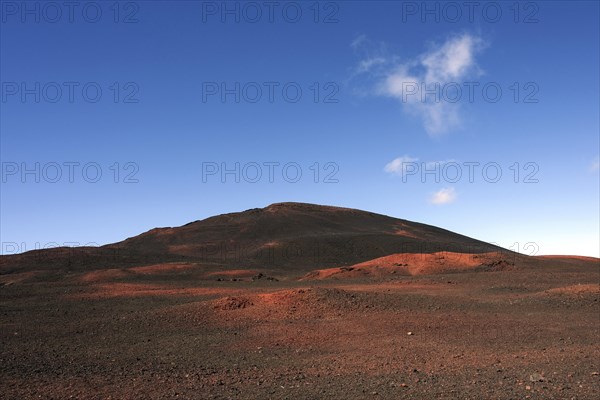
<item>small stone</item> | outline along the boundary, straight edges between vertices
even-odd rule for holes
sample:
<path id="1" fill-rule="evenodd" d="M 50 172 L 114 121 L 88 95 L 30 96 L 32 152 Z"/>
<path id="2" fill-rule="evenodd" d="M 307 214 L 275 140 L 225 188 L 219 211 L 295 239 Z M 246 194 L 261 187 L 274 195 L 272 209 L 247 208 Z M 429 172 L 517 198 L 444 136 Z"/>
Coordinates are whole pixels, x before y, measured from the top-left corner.
<path id="1" fill-rule="evenodd" d="M 413 332 L 409 332 L 411 331 L 407 332 L 407 335 L 412 336 L 413 334 Z"/>
<path id="2" fill-rule="evenodd" d="M 534 373 L 529 376 L 529 380 L 532 382 L 544 382 L 545 380 L 545 379 L 541 374 L 537 373 Z"/>

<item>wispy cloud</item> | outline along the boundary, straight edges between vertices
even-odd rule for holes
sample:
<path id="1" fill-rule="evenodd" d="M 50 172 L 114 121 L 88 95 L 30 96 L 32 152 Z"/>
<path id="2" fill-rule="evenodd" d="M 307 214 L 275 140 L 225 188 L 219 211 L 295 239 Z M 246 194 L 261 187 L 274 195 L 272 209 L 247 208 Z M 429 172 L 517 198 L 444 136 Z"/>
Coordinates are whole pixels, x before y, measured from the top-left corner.
<path id="1" fill-rule="evenodd" d="M 437 205 L 449 204 L 455 201 L 457 197 L 457 194 L 454 188 L 450 187 L 448 188 L 443 188 L 433 194 L 430 199 L 430 203 Z"/>
<path id="2" fill-rule="evenodd" d="M 590 171 L 593 172 L 598 172 L 600 169 L 600 156 L 597 156 L 591 163 L 590 167 Z"/>
<path id="3" fill-rule="evenodd" d="M 459 103 L 437 98 L 428 94 L 427 90 L 436 87 L 440 88 L 449 83 L 454 83 L 458 84 L 481 74 L 474 58 L 484 45 L 480 37 L 468 34 L 449 37 L 444 43 L 431 45 L 429 50 L 414 58 L 401 60 L 386 54 L 379 49 L 361 60 L 354 70 L 354 74 L 370 74 L 376 81 L 374 89 L 375 94 L 390 97 L 400 101 L 406 111 L 422 119 L 426 132 L 430 135 L 439 135 L 460 127 L 462 122 Z M 362 35 L 353 42 L 353 49 L 364 47 L 369 43 L 367 38 Z"/>
<path id="4" fill-rule="evenodd" d="M 381 56 L 374 56 L 374 57 L 361 60 L 357 66 L 355 72 L 358 74 L 369 72 L 373 67 L 384 64 L 387 62 L 386 58 L 385 58 Z"/>
<path id="5" fill-rule="evenodd" d="M 362 34 L 358 36 L 352 41 L 351 46 L 354 50 L 356 50 L 361 47 L 361 46 L 367 39 L 366 35 L 364 34 Z"/>
<path id="6" fill-rule="evenodd" d="M 451 159 L 436 161 L 419 162 L 419 157 L 412 157 L 408 155 L 405 155 L 394 159 L 385 165 L 384 171 L 394 175 L 405 176 L 409 172 L 413 174 L 420 169 L 423 169 L 427 171 L 443 168 L 445 164 L 457 161 L 455 159 Z M 412 169 L 409 171 L 409 166 Z"/>
<path id="7" fill-rule="evenodd" d="M 413 158 L 409 156 L 405 155 L 406 156 L 399 157 L 386 164 L 383 171 L 394 174 L 401 176 L 403 176 L 406 174 L 408 166 L 413 164 L 419 160 L 418 158 Z"/>
<path id="8" fill-rule="evenodd" d="M 352 68 L 351 77 L 352 78 L 362 74 L 368 74 L 374 76 L 379 76 L 382 69 L 384 70 L 388 68 L 390 63 L 394 61 L 395 57 L 389 54 L 386 43 L 382 42 L 376 43 L 372 41 L 365 35 L 361 34 L 353 40 L 350 46 L 356 55 L 360 60 L 354 68 Z"/>

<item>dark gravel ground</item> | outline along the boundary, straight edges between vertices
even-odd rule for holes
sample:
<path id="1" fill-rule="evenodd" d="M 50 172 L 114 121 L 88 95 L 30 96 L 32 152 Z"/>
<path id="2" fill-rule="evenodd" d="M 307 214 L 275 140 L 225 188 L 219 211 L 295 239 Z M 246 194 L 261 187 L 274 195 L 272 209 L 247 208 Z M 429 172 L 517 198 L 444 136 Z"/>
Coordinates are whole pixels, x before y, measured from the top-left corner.
<path id="1" fill-rule="evenodd" d="M 29 277 L 0 287 L 0 399 L 325 399 L 600 399 L 600 298 L 598 268 L 572 266 L 563 268 L 535 269 L 412 277 L 396 276 L 374 280 L 336 280 L 309 282 L 278 276 L 279 280 L 207 280 L 193 270 L 168 274 L 126 275 L 111 279 L 83 282 L 78 275 Z"/>

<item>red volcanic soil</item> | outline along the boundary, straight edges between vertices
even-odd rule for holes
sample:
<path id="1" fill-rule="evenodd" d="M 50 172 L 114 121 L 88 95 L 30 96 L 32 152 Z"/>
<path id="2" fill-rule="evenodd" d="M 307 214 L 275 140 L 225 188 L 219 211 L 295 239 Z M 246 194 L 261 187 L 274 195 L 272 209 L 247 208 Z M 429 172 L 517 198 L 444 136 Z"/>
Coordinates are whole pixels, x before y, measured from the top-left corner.
<path id="1" fill-rule="evenodd" d="M 373 276 L 380 277 L 392 274 L 407 275 L 422 275 L 474 270 L 506 270 L 514 266 L 514 260 L 522 256 L 500 252 L 472 254 L 449 252 L 437 252 L 428 254 L 402 253 L 382 257 L 349 266 L 312 271 L 303 278 L 307 279 L 350 278 Z"/>
<path id="2" fill-rule="evenodd" d="M 600 395 L 600 259 L 563 256 L 527 257 L 438 228 L 356 210 L 284 202 L 261 209 L 219 216 L 180 227 L 157 229 L 116 244 L 100 248 L 56 249 L 2 257 L 0 265 L 0 399 L 322 399 L 597 399 Z"/>

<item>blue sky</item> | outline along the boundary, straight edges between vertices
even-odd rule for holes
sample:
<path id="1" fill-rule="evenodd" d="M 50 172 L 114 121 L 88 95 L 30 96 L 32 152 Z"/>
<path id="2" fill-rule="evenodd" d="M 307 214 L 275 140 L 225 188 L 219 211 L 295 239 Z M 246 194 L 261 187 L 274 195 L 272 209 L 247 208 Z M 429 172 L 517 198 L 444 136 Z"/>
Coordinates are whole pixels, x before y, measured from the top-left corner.
<path id="1" fill-rule="evenodd" d="M 103 244 L 118 241 L 158 226 L 176 226 L 217 214 L 248 209 L 283 201 L 298 201 L 358 208 L 435 225 L 530 254 L 574 254 L 599 256 L 599 7 L 598 2 L 484 2 L 470 14 L 461 1 L 455 10 L 440 2 L 428 2 L 429 14 L 420 2 L 383 1 L 281 2 L 271 10 L 263 3 L 227 2 L 228 14 L 221 2 L 184 1 L 82 2 L 75 9 L 35 2 L 2 2 L 0 52 L 2 92 L 0 117 L 2 166 L 0 230 L 3 254 L 59 244 Z"/>

